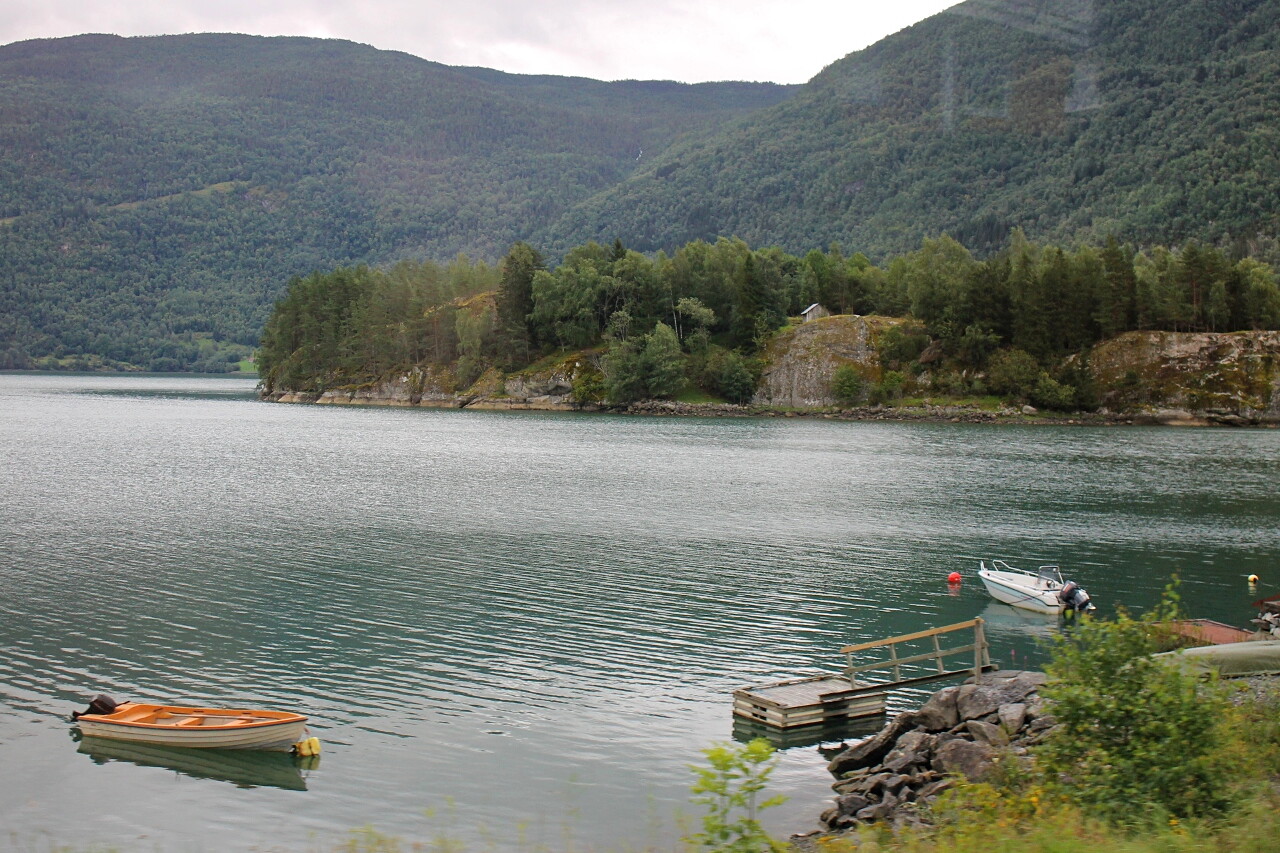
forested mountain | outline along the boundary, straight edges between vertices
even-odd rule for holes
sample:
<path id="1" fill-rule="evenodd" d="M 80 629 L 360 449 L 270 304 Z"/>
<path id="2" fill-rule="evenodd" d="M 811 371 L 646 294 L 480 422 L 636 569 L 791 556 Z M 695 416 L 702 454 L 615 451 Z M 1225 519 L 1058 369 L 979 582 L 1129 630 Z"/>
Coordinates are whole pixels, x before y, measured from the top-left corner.
<path id="1" fill-rule="evenodd" d="M 1273 0 L 970 0 L 830 65 L 792 98 L 717 135 L 670 149 L 622 184 L 579 206 L 557 223 L 544 243 L 553 252 L 587 239 L 614 240 L 644 251 L 727 234 L 797 252 L 836 243 L 877 260 L 919 247 L 922 238 L 948 233 L 975 251 L 989 252 L 1003 245 L 1012 228 L 1021 226 L 1029 238 L 1064 243 L 1113 237 L 1142 244 L 1176 244 L 1190 238 L 1222 245 L 1238 241 L 1237 253 L 1263 244 L 1273 253 L 1280 208 L 1280 4 Z"/>
<path id="2" fill-rule="evenodd" d="M 1004 247 L 1016 227 L 1032 240 L 1067 247 L 1114 238 L 1141 249 L 1198 242 L 1222 248 L 1233 262 L 1246 254 L 1280 261 L 1280 2 L 1257 0 L 970 0 L 832 64 L 803 88 L 747 84 L 611 83 L 450 67 L 346 42 L 219 35 L 131 38 L 89 36 L 0 46 L 0 367 L 25 366 L 44 356 L 89 355 L 155 369 L 217 368 L 249 350 L 290 278 L 341 266 L 452 259 L 459 251 L 491 264 L 524 239 L 553 262 L 591 239 L 647 253 L 726 235 L 798 255 L 834 245 L 882 264 L 945 232 L 983 258 Z"/>
<path id="3" fill-rule="evenodd" d="M 795 87 L 746 83 L 686 84 L 511 75 L 485 69 L 455 68 L 347 42 L 221 35 L 124 38 L 102 35 L 18 43 L 0 47 L 0 367 L 20 367 L 41 356 L 89 354 L 155 369 L 222 368 L 255 345 L 270 307 L 292 276 L 356 261 L 387 265 L 403 259 L 449 259 L 459 252 L 493 260 L 540 223 L 554 221 L 572 205 L 621 180 L 680 136 L 704 132 L 737 115 L 780 101 Z"/>

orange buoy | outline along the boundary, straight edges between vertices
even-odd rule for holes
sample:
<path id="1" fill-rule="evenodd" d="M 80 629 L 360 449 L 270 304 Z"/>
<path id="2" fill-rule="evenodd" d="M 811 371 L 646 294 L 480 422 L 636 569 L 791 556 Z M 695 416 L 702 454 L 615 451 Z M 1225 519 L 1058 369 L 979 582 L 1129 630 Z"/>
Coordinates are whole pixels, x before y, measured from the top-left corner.
<path id="1" fill-rule="evenodd" d="M 962 578 L 961 573 L 954 571 L 949 574 L 947 579 L 949 583 L 953 584 L 961 582 Z"/>

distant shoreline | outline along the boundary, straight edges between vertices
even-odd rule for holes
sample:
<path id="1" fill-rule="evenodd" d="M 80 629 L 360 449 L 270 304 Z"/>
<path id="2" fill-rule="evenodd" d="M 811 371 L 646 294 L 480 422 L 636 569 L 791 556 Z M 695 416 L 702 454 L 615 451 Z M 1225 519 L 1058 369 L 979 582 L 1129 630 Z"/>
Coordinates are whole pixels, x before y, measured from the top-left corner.
<path id="1" fill-rule="evenodd" d="M 1028 406 L 992 411 L 943 403 L 905 406 L 878 405 L 845 409 L 836 407 L 782 408 L 751 404 L 693 403 L 664 400 L 647 400 L 625 405 L 579 404 L 557 399 L 542 401 L 497 397 L 422 397 L 418 399 L 362 393 L 329 391 L 322 393 L 280 392 L 260 396 L 264 401 L 344 406 L 384 406 L 410 408 L 450 408 L 489 411 L 540 411 L 587 412 L 658 417 L 745 417 L 858 421 L 960 423 L 1014 425 L 1167 426 L 1278 428 L 1280 421 L 1252 420 L 1236 414 L 1217 412 L 1194 412 L 1178 409 L 1116 413 L 1099 412 L 1047 413 Z"/>

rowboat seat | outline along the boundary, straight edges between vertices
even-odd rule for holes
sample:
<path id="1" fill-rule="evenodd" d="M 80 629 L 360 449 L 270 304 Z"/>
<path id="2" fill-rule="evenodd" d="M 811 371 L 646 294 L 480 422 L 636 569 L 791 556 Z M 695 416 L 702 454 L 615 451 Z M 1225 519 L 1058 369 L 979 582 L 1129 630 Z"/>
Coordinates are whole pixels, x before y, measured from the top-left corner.
<path id="1" fill-rule="evenodd" d="M 179 722 L 175 725 L 186 727 L 196 727 L 204 725 L 204 718 L 197 716 L 195 717 L 190 717 Z"/>
<path id="2" fill-rule="evenodd" d="M 158 716 L 153 709 L 139 709 L 123 714 L 117 718 L 123 722 L 151 722 Z"/>

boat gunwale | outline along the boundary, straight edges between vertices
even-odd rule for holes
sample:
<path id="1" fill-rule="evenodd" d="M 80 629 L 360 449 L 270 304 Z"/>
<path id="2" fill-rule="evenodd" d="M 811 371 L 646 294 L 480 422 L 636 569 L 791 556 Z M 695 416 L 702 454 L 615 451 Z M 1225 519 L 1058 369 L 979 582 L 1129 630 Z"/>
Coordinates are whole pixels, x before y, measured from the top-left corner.
<path id="1" fill-rule="evenodd" d="M 77 718 L 77 722 L 83 721 L 95 724 L 144 730 L 199 732 L 215 732 L 240 731 L 301 723 L 305 723 L 308 718 L 296 712 L 241 709 L 202 708 L 182 706 L 172 706 L 144 703 L 126 703 L 110 714 L 82 714 Z M 226 723 L 203 724 L 196 726 L 183 726 L 176 722 L 146 722 L 142 720 L 118 719 L 120 715 L 135 713 L 144 708 L 144 717 L 159 711 L 166 711 L 176 717 L 217 717 L 224 716 L 230 718 Z M 249 719 L 258 716 L 265 717 L 261 719 Z"/>

